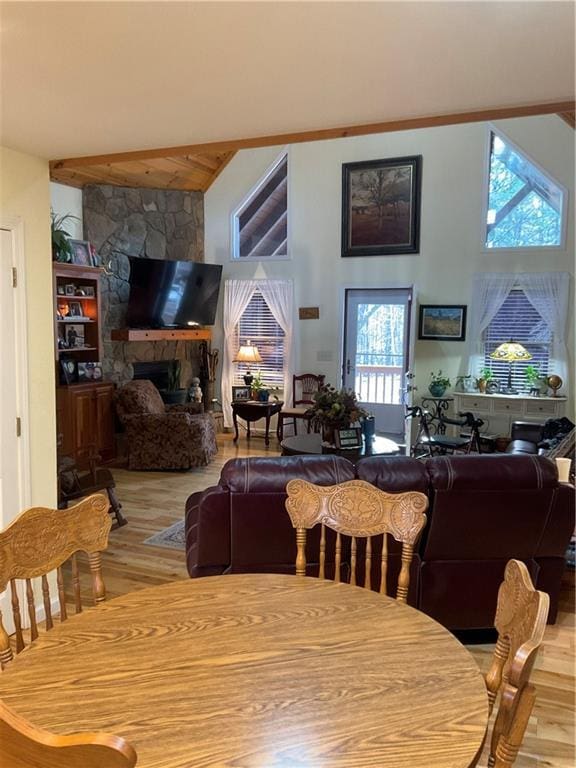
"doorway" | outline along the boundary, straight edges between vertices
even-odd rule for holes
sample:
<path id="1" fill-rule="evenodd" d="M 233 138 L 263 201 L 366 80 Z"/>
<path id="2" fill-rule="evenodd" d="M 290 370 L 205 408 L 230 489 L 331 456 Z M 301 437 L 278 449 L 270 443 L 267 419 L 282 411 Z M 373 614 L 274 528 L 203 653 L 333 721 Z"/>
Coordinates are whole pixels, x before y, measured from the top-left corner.
<path id="1" fill-rule="evenodd" d="M 16 220 L 6 225 L 0 224 L 0 529 L 5 528 L 17 515 L 20 511 L 30 505 L 29 454 L 28 448 L 26 334 L 25 312 L 22 224 Z M 13 629 L 8 590 L 0 595 L 0 609 L 3 613 L 5 629 L 11 634 Z"/>
<path id="2" fill-rule="evenodd" d="M 345 289 L 345 315 L 343 362 L 343 378 L 344 386 L 355 391 L 364 409 L 374 416 L 376 431 L 404 443 L 405 429 L 405 406 L 410 389 L 409 358 L 412 298 L 412 288 L 382 289 Z"/>

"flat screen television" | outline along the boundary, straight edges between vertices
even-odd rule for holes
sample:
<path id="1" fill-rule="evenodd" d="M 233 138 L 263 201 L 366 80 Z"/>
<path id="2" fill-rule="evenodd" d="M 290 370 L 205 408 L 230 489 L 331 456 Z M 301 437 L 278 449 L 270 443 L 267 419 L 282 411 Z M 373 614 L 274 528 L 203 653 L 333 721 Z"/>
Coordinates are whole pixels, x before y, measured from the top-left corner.
<path id="1" fill-rule="evenodd" d="M 127 323 L 130 328 L 187 328 L 214 324 L 221 280 L 222 266 L 181 260 L 163 260 L 147 258 L 130 257 L 130 290 L 127 314 Z"/>

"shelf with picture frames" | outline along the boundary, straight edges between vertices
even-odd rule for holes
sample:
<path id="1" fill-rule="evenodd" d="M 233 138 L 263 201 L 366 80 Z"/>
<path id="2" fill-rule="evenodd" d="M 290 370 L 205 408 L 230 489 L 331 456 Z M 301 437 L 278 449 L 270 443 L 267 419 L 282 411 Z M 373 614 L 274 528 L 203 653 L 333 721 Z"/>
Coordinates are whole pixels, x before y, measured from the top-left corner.
<path id="1" fill-rule="evenodd" d="M 53 286 L 55 321 L 55 355 L 57 379 L 62 383 L 61 359 L 73 358 L 79 362 L 101 362 L 102 351 L 101 330 L 100 326 L 101 314 L 99 280 L 102 273 L 102 268 L 73 264 L 66 264 L 53 262 Z"/>

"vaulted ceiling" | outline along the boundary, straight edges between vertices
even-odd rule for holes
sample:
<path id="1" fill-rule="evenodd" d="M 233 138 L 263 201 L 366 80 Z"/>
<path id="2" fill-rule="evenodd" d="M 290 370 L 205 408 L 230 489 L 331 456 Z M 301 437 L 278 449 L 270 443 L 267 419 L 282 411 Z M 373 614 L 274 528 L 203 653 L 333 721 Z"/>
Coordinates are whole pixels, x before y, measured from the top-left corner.
<path id="1" fill-rule="evenodd" d="M 0 3 L 1 45 L 1 141 L 4 146 L 50 159 L 52 178 L 75 186 L 97 182 L 205 190 L 237 148 L 293 138 L 300 140 L 364 132 L 362 126 L 418 125 L 418 120 L 501 108 L 529 109 L 534 106 L 571 114 L 574 109 L 574 4 L 570 2 L 341 2 L 317 0 L 313 2 L 27 2 Z"/>

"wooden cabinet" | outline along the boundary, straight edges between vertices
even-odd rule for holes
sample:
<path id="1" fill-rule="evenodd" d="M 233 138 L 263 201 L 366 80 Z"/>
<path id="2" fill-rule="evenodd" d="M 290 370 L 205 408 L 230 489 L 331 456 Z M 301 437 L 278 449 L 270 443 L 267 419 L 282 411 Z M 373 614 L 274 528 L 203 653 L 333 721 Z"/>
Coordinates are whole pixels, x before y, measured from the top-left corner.
<path id="1" fill-rule="evenodd" d="M 483 419 L 485 423 L 481 431 L 484 434 L 489 434 L 497 436 L 510 436 L 512 421 L 525 421 L 539 423 L 543 423 L 548 419 L 562 417 L 565 412 L 566 398 L 540 397 L 480 394 L 454 393 L 454 413 L 471 411 L 474 415 Z"/>
<path id="2" fill-rule="evenodd" d="M 57 426 L 59 453 L 73 457 L 79 468 L 87 468 L 91 456 L 99 454 L 104 462 L 115 457 L 113 406 L 114 384 L 101 380 L 101 368 L 88 364 L 102 363 L 100 284 L 101 268 L 55 263 L 53 269 L 54 310 L 55 316 L 55 363 L 57 386 Z"/>
<path id="3" fill-rule="evenodd" d="M 87 468 L 91 454 L 99 454 L 103 461 L 107 461 L 115 457 L 115 447 L 113 423 L 113 405 L 114 383 L 100 382 L 62 386 L 57 389 L 57 404 L 58 432 L 60 443 L 60 453 L 74 458 L 79 468 Z"/>

